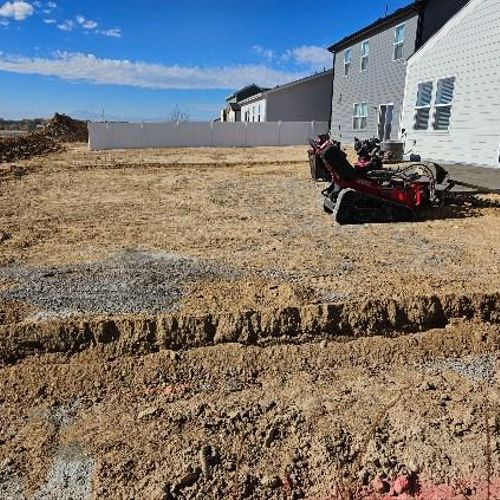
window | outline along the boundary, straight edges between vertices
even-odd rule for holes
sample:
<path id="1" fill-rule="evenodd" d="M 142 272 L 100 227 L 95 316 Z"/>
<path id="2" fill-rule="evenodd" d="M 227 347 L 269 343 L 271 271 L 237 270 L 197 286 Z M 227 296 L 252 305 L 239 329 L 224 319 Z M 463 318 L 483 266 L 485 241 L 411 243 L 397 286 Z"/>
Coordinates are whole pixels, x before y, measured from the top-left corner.
<path id="1" fill-rule="evenodd" d="M 448 131 L 451 119 L 451 113 L 454 95 L 455 77 L 450 77 L 438 80 L 434 104 L 433 123 L 433 130 Z M 432 106 L 433 90 L 435 84 L 431 81 L 418 84 L 417 99 L 415 108 L 415 112 L 414 130 L 428 130 Z"/>
<path id="2" fill-rule="evenodd" d="M 344 53 L 344 72 L 345 76 L 348 76 L 350 67 L 352 60 L 352 49 L 347 49 Z"/>
<path id="3" fill-rule="evenodd" d="M 415 115 L 414 130 L 427 130 L 429 121 L 433 89 L 433 82 L 426 82 L 418 84 L 416 107 L 415 105 L 416 112 Z"/>
<path id="4" fill-rule="evenodd" d="M 356 103 L 353 107 L 353 130 L 364 130 L 367 128 L 368 108 L 367 103 Z"/>
<path id="5" fill-rule="evenodd" d="M 403 52 L 405 33 L 405 24 L 395 27 L 394 48 L 394 53 L 393 60 L 403 59 Z"/>
<path id="6" fill-rule="evenodd" d="M 361 71 L 365 71 L 366 70 L 368 66 L 369 46 L 369 41 L 364 41 L 361 45 Z"/>
<path id="7" fill-rule="evenodd" d="M 261 106 L 259 103 L 258 108 L 258 116 L 257 121 L 260 122 L 261 120 Z"/>
<path id="8" fill-rule="evenodd" d="M 435 105 L 434 123 L 433 126 L 434 130 L 448 130 L 450 125 L 452 104 L 454 95 L 455 77 L 450 78 L 447 78 L 438 80 Z"/>

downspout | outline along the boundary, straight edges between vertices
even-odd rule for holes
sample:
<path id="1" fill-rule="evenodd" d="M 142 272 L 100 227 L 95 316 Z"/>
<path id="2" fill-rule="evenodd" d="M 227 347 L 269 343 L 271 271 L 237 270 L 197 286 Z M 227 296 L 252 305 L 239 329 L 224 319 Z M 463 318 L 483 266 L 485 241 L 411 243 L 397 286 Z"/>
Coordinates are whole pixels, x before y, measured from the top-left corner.
<path id="1" fill-rule="evenodd" d="M 425 12 L 428 0 L 417 0 L 416 3 L 415 8 L 418 14 L 418 21 L 415 42 L 415 53 L 423 44 L 423 38 L 425 18 Z"/>
<path id="2" fill-rule="evenodd" d="M 334 89 L 335 71 L 335 66 L 336 54 L 337 53 L 333 52 L 333 59 L 332 76 L 331 91 L 330 106 L 330 110 L 328 124 L 328 131 L 331 137 L 331 132 L 333 108 Z"/>

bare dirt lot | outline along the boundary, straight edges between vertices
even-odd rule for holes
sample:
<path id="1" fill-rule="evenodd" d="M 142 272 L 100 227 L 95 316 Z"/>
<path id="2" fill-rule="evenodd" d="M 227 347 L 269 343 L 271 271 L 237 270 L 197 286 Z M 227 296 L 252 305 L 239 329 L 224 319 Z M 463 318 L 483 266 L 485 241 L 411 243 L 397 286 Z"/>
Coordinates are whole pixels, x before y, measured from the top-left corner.
<path id="1" fill-rule="evenodd" d="M 338 226 L 322 211 L 320 187 L 310 180 L 304 147 L 237 149 L 187 149 L 93 152 L 78 144 L 61 153 L 0 166 L 0 498 L 385 498 L 500 498 L 499 334 L 500 308 L 500 196 L 481 196 L 444 209 L 425 212 L 415 223 Z"/>

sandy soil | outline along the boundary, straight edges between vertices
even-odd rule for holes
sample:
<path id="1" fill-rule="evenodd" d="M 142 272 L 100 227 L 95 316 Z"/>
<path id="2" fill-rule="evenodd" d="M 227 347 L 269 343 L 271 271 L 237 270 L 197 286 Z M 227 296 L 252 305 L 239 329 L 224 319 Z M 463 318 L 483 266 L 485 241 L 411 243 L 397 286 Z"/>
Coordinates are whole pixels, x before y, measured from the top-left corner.
<path id="1" fill-rule="evenodd" d="M 338 227 L 321 210 L 320 186 L 310 182 L 303 147 L 286 148 L 159 150 L 90 153 L 81 145 L 66 153 L 20 163 L 30 173 L 5 182 L 0 191 L 0 229 L 10 236 L 1 243 L 0 265 L 15 263 L 58 266 L 103 259 L 129 248 L 160 250 L 196 257 L 243 270 L 246 276 L 240 281 L 199 283 L 186 299 L 185 308 L 209 311 L 221 306 L 241 309 L 266 306 L 283 296 L 283 302 L 307 303 L 316 300 L 358 300 L 413 294 L 498 291 L 500 282 L 500 209 L 465 206 L 428 214 L 426 219 L 416 223 Z M 233 300 L 225 300 L 229 292 Z"/>
<path id="2" fill-rule="evenodd" d="M 78 144 L 64 152 L 0 167 L 0 465 L 0 498 L 316 498 L 320 499 L 377 498 L 500 498 L 499 341 L 500 307 L 500 211 L 497 196 L 425 213 L 414 223 L 339 227 L 322 210 L 320 187 L 309 179 L 304 147 L 90 152 Z"/>

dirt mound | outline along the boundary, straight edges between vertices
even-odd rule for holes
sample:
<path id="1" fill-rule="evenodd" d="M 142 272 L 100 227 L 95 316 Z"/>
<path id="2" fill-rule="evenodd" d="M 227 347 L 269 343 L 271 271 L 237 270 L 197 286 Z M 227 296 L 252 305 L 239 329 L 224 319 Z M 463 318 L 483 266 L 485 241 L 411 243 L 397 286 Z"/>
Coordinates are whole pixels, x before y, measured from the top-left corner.
<path id="1" fill-rule="evenodd" d="M 163 351 L 144 355 L 121 356 L 107 355 L 99 347 L 73 356 L 67 354 L 35 356 L 0 369 L 1 404 L 0 421 L 0 492 L 24 493 L 27 498 L 89 498 L 90 487 L 95 498 L 202 499 L 318 499 L 331 500 L 395 498 L 439 499 L 466 498 L 481 500 L 497 498 L 500 484 L 498 400 L 495 395 L 498 382 L 497 326 L 465 321 L 444 329 L 396 338 L 359 339 L 348 343 L 331 342 L 263 347 L 228 344 L 176 352 Z"/>
<path id="2" fill-rule="evenodd" d="M 5 162 L 11 162 L 60 151 L 64 148 L 63 143 L 72 142 L 86 142 L 88 139 L 88 134 L 86 122 L 75 120 L 67 116 L 56 113 L 47 126 L 40 130 L 30 134 L 16 137 L 7 138 L 0 142 L 0 163 Z"/>
<path id="3" fill-rule="evenodd" d="M 88 138 L 87 122 L 74 119 L 66 115 L 56 113 L 45 129 L 45 134 L 62 142 L 87 142 Z"/>

